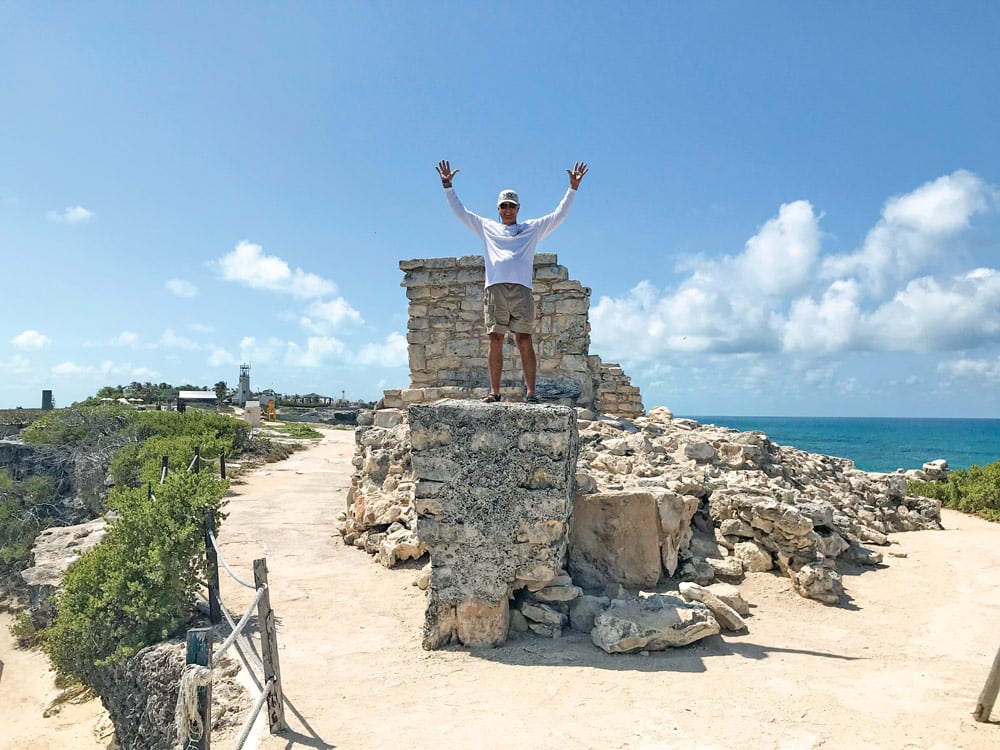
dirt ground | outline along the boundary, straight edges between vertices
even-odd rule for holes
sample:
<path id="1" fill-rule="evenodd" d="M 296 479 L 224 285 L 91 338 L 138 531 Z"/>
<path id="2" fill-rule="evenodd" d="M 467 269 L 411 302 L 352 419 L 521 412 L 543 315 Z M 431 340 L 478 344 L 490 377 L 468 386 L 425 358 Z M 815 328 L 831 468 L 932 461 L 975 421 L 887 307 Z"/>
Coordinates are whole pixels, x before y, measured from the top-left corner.
<path id="1" fill-rule="evenodd" d="M 423 651 L 420 646 L 424 593 L 412 585 L 417 569 L 383 569 L 362 552 L 344 546 L 335 530 L 336 515 L 345 508 L 353 448 L 353 432 L 325 429 L 322 444 L 251 473 L 233 488 L 219 542 L 230 565 L 247 577 L 254 558 L 267 557 L 272 603 L 279 619 L 279 649 L 289 731 L 279 735 L 256 731 L 246 746 L 270 750 L 298 748 L 363 749 L 402 746 L 412 749 L 543 747 L 557 742 L 579 748 L 655 749 L 777 749 L 983 750 L 1000 747 L 1000 704 L 987 724 L 970 717 L 1000 642 L 1000 525 L 945 511 L 945 531 L 895 534 L 882 568 L 844 578 L 849 601 L 832 608 L 798 597 L 785 579 L 769 574 L 753 574 L 739 587 L 752 606 L 748 633 L 718 635 L 686 648 L 647 655 L 606 655 L 580 633 L 552 640 L 521 634 L 499 649 Z M 54 693 L 40 655 L 11 650 L 4 619 L 0 655 L 6 665 L 0 681 L 0 748 L 107 748 L 94 732 L 101 714 L 93 704 L 69 707 L 47 720 L 40 713 Z M 239 617 L 251 593 L 222 575 L 226 607 Z M 233 748 L 233 731 L 213 738 L 214 747 Z"/>

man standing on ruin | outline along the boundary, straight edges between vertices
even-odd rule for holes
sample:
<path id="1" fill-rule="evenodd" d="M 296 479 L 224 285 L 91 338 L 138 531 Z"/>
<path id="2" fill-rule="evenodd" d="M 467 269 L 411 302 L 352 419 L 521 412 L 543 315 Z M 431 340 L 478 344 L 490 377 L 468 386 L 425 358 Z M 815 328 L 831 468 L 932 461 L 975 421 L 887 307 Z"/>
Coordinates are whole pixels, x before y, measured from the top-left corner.
<path id="1" fill-rule="evenodd" d="M 565 219 L 581 182 L 588 169 L 585 163 L 577 161 L 572 170 L 567 169 L 570 187 L 553 213 L 518 223 L 519 199 L 516 191 L 507 189 L 500 192 L 497 202 L 499 222 L 478 215 L 466 209 L 452 188 L 452 180 L 459 170 L 452 170 L 447 160 L 442 160 L 437 167 L 448 201 L 459 220 L 482 240 L 485 265 L 485 285 L 483 301 L 484 320 L 489 338 L 488 362 L 490 391 L 483 401 L 488 404 L 501 401 L 500 386 L 503 361 L 503 342 L 507 331 L 513 331 L 520 354 L 526 389 L 525 402 L 539 403 L 535 390 L 537 365 L 532 338 L 535 314 L 532 288 L 534 255 L 538 244 Z"/>

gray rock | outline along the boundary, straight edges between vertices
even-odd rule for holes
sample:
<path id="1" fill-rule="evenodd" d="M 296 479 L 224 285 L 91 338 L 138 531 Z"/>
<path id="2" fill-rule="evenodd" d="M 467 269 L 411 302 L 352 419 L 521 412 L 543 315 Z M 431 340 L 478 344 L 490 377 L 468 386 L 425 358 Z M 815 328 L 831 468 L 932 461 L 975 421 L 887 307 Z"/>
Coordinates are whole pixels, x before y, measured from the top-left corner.
<path id="1" fill-rule="evenodd" d="M 746 629 L 746 623 L 737 611 L 719 598 L 709 589 L 690 582 L 682 582 L 679 587 L 681 595 L 687 600 L 700 602 L 709 608 L 720 625 L 725 629 L 736 632 Z"/>
<path id="2" fill-rule="evenodd" d="M 703 605 L 688 603 L 677 597 L 658 594 L 644 598 L 626 601 L 615 601 L 607 610 L 596 617 L 591 636 L 593 643 L 608 653 L 636 653 L 642 651 L 658 651 L 673 647 L 685 646 L 706 637 L 720 633 L 719 625 L 709 609 Z"/>

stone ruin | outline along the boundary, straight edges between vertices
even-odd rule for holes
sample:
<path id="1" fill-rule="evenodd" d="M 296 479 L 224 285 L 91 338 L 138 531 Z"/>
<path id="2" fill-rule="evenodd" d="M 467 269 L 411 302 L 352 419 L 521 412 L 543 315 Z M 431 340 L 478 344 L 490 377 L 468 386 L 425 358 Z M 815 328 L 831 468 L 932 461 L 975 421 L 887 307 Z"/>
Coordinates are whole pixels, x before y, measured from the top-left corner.
<path id="1" fill-rule="evenodd" d="M 560 300 L 587 301 L 589 293 L 551 270 L 569 296 L 548 305 L 550 338 L 546 368 L 552 383 L 576 382 L 580 392 L 551 390 L 549 404 L 479 404 L 486 357 L 461 358 L 473 335 L 484 340 L 478 313 L 456 301 L 473 299 L 473 259 L 401 262 L 411 303 L 411 389 L 387 392 L 375 411 L 359 419 L 352 485 L 340 529 L 345 542 L 367 551 L 386 567 L 430 555 L 417 583 L 429 591 L 423 638 L 425 649 L 456 642 L 471 646 L 500 645 L 513 629 L 557 638 L 566 627 L 589 633 L 595 645 L 613 654 L 681 646 L 723 630 L 742 631 L 749 608 L 735 587 L 746 574 L 771 570 L 789 578 L 800 596 L 835 605 L 844 595 L 842 574 L 878 565 L 891 532 L 940 527 L 940 505 L 932 499 L 907 496 L 905 474 L 875 475 L 857 470 L 852 462 L 777 445 L 760 432 L 743 432 L 673 417 L 663 406 L 638 414 L 639 391 L 629 384 L 620 399 L 605 396 L 612 390 L 592 362 L 585 308 L 559 308 Z M 439 280 L 451 279 L 439 293 L 448 305 L 432 304 Z"/>
<path id="2" fill-rule="evenodd" d="M 488 392 L 487 356 L 489 339 L 483 332 L 482 304 L 484 281 L 484 264 L 481 256 L 405 260 L 399 263 L 409 303 L 407 340 L 411 388 L 385 391 L 382 406 L 402 409 L 414 403 L 430 403 L 442 398 L 480 398 Z M 617 364 L 603 362 L 600 357 L 590 354 L 589 298 L 592 290 L 569 278 L 567 269 L 557 263 L 557 255 L 540 253 L 534 257 L 534 293 L 537 320 L 534 339 L 538 364 L 537 393 L 545 401 L 626 416 L 640 416 L 644 411 L 640 393 Z M 501 390 L 505 400 L 519 400 L 523 391 L 519 353 L 510 335 L 505 343 Z"/>

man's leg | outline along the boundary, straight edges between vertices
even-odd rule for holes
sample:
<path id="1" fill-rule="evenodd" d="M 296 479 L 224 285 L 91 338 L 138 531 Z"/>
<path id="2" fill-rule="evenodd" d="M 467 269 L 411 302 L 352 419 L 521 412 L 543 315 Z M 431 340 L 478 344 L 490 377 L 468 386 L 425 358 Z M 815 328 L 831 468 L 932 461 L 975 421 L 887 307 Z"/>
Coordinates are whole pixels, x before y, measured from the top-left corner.
<path id="1" fill-rule="evenodd" d="M 537 363 L 531 334 L 516 332 L 515 335 L 521 358 L 522 368 L 526 386 L 526 396 L 534 395 L 536 386 L 536 373 Z"/>
<path id="2" fill-rule="evenodd" d="M 489 342 L 488 365 L 491 394 L 499 394 L 503 361 L 503 350 L 505 333 L 498 333 L 494 332 L 489 334 Z"/>

